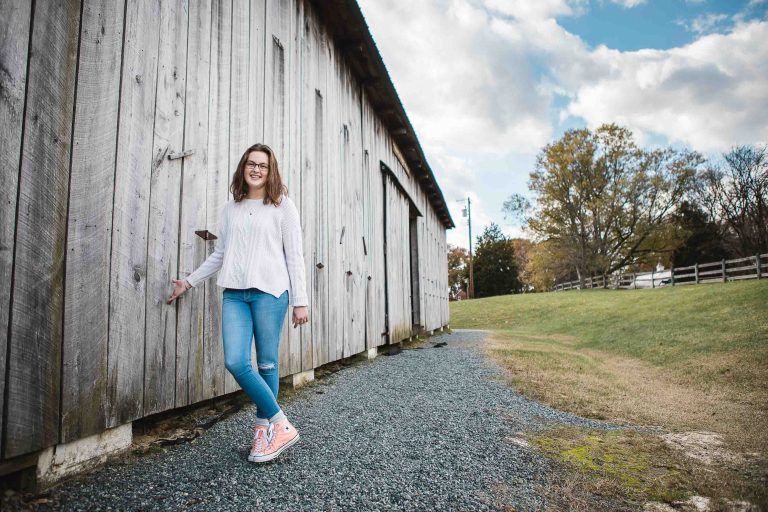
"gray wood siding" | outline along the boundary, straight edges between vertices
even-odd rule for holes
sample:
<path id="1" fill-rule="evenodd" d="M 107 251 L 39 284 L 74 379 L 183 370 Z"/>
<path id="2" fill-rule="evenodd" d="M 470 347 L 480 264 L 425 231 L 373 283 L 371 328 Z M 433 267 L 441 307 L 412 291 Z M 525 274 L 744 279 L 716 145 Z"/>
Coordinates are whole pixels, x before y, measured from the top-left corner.
<path id="1" fill-rule="evenodd" d="M 22 137 L 24 105 L 26 89 L 29 36 L 31 16 L 31 4 L 25 0 L 0 0 L 0 11 L 3 15 L 0 19 L 0 62 L 4 70 L 2 77 L 2 86 L 3 92 L 0 96 L 0 174 L 4 186 L 0 188 L 0 333 L 0 337 L 9 333 L 9 320 L 15 235 L 16 229 L 16 211 Z M 0 343 L 0 398 L 0 415 L 5 411 L 5 380 L 7 365 L 7 352 L 10 344 L 8 339 Z M 0 457 L 3 452 L 4 441 L 3 422 L 0 421 Z"/>
<path id="2" fill-rule="evenodd" d="M 26 1 L 0 0 L 0 53 L 3 69 L 0 100 L 0 154 L 4 184 L 0 199 L 0 327 L 9 337 L 0 347 L 1 461 L 80 438 L 142 417 L 236 391 L 239 387 L 225 369 L 221 333 L 221 291 L 214 276 L 169 307 L 172 278 L 188 276 L 214 249 L 216 241 L 205 241 L 194 232 L 205 229 L 217 235 L 234 168 L 247 146 L 262 140 L 276 150 L 282 176 L 301 215 L 311 322 L 294 330 L 287 315 L 280 347 L 280 376 L 290 375 L 412 336 L 414 321 L 430 331 L 448 323 L 446 234 L 443 222 L 414 174 L 404 163 L 380 110 L 349 60 L 349 44 L 339 47 L 310 0 L 205 0 L 178 3 L 149 0 L 36 2 L 34 14 Z M 411 298 L 411 253 L 418 253 L 418 294 Z M 408 234 L 411 208 L 419 210 L 414 238 Z"/>
<path id="3" fill-rule="evenodd" d="M 64 289 L 64 268 L 68 193 L 81 6 L 77 0 L 66 2 L 35 2 L 34 25 L 31 29 L 24 125 L 19 172 L 16 227 L 6 366 L 3 373 L 7 383 L 6 396 L 4 458 L 20 455 L 59 441 L 62 330 Z"/>
<path id="4" fill-rule="evenodd" d="M 182 159 L 182 180 L 179 192 L 181 198 L 178 267 L 180 277 L 185 277 L 194 271 L 205 259 L 208 244 L 195 234 L 196 230 L 207 229 L 218 234 L 218 226 L 209 226 L 206 222 L 206 206 L 208 163 L 209 111 L 211 71 L 211 26 L 212 10 L 210 0 L 203 0 L 189 4 L 189 20 L 184 125 L 184 149 L 194 151 L 193 155 Z M 177 306 L 177 324 L 175 362 L 175 407 L 190 404 L 190 378 L 194 379 L 197 356 L 202 354 L 204 335 L 205 287 L 199 286 L 187 292 Z"/>
<path id="5" fill-rule="evenodd" d="M 218 236 L 222 212 L 227 199 L 232 165 L 238 163 L 231 161 L 231 137 L 241 141 L 243 133 L 235 134 L 230 129 L 233 123 L 242 130 L 241 111 L 230 117 L 236 107 L 241 108 L 243 84 L 233 84 L 231 73 L 233 69 L 247 68 L 242 56 L 242 40 L 236 51 L 233 42 L 233 7 L 231 2 L 217 0 L 212 2 L 210 47 L 210 85 L 207 177 L 206 188 L 206 213 L 205 228 Z M 221 314 L 222 294 L 213 277 L 202 284 L 204 300 L 203 336 L 193 345 L 189 345 L 190 353 L 187 377 L 189 388 L 188 403 L 195 403 L 237 389 L 234 379 L 225 371 L 221 335 Z M 207 256 L 214 251 L 215 242 L 207 240 Z M 238 56 L 242 61 L 232 63 L 233 56 Z M 244 17 L 238 12 L 238 19 Z"/>
<path id="6" fill-rule="evenodd" d="M 127 2 L 119 121 L 115 179 L 112 243 L 111 252 L 110 307 L 108 353 L 107 414 L 107 427 L 114 427 L 143 416 L 144 362 L 144 334 L 146 318 L 147 278 L 147 252 L 150 188 L 154 158 L 153 149 L 153 129 L 155 116 L 160 12 L 159 4 L 151 0 Z"/>
<path id="7" fill-rule="evenodd" d="M 187 68 L 188 10 L 178 2 L 161 3 L 154 124 L 153 157 L 151 173 L 147 243 L 147 263 L 146 322 L 145 335 L 143 416 L 175 407 L 175 396 L 177 308 L 164 307 L 168 292 L 168 283 L 178 275 L 180 193 L 183 159 L 168 159 L 169 155 L 182 152 L 184 148 L 184 118 Z"/>
<path id="8" fill-rule="evenodd" d="M 103 1 L 85 1 L 83 6 L 71 166 L 66 259 L 64 311 L 62 386 L 62 425 L 61 440 L 65 442 L 103 431 L 106 425 L 107 358 L 109 318 L 110 255 L 115 162 L 117 138 L 124 9 L 123 2 Z"/>

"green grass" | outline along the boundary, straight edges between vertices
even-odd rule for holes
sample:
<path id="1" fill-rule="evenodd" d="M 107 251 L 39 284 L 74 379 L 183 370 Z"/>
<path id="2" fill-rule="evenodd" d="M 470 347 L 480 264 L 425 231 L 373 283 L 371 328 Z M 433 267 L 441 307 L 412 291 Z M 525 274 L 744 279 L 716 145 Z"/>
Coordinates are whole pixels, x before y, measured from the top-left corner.
<path id="1" fill-rule="evenodd" d="M 506 331 L 517 336 L 570 336 L 574 338 L 574 348 L 598 350 L 635 358 L 657 365 L 679 362 L 698 355 L 758 348 L 768 346 L 768 280 L 639 290 L 590 290 L 504 296 L 451 303 L 451 325 L 456 328 L 474 328 Z"/>

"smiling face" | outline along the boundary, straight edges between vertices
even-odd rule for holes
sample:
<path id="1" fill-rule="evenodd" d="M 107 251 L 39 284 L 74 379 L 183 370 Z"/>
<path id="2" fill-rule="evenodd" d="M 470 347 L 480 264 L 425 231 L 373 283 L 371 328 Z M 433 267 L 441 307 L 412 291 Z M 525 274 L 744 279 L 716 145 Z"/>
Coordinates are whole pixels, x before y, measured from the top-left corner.
<path id="1" fill-rule="evenodd" d="M 263 199 L 265 204 L 279 205 L 283 195 L 287 195 L 288 191 L 282 181 L 277 160 L 271 148 L 263 143 L 255 143 L 244 151 L 233 174 L 230 189 L 233 199 L 238 202 L 246 198 L 251 199 Z"/>
<path id="2" fill-rule="evenodd" d="M 266 186 L 269 173 L 269 155 L 261 151 L 253 151 L 249 153 L 244 170 L 244 179 L 250 191 L 262 189 Z"/>

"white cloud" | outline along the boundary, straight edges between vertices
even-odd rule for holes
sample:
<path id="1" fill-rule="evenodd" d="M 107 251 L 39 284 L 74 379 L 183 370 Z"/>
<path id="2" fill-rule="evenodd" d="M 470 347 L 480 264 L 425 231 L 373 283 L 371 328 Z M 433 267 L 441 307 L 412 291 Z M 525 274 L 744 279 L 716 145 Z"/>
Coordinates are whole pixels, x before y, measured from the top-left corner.
<path id="1" fill-rule="evenodd" d="M 639 5 L 645 4 L 647 0 L 610 0 L 611 2 L 622 6 L 626 8 L 631 8 L 635 7 Z"/>
<path id="2" fill-rule="evenodd" d="M 549 19 L 559 16 L 568 16 L 579 15 L 584 13 L 588 4 L 588 0 L 539 0 L 535 1 L 527 0 L 484 0 L 484 6 L 494 12 L 499 13 L 519 19 L 528 21 L 535 20 Z"/>
<path id="3" fill-rule="evenodd" d="M 548 119 L 548 97 L 536 88 L 536 77 L 525 54 L 489 30 L 492 19 L 485 9 L 467 0 L 448 1 L 447 7 L 433 2 L 382 2 L 366 0 L 361 2 L 367 21 L 402 100 L 425 148 L 460 146 L 490 153 L 503 153 L 510 150 L 533 151 L 551 138 L 552 128 Z"/>
<path id="4" fill-rule="evenodd" d="M 756 143 L 768 141 L 768 125 L 764 114 L 768 108 L 768 47 L 760 42 L 768 40 L 768 23 L 764 22 L 739 23 L 730 33 L 707 35 L 686 46 L 667 50 L 644 50 L 633 52 L 621 52 L 603 47 L 596 49 L 588 58 L 601 72 L 596 76 L 570 77 L 570 81 L 580 80 L 573 101 L 567 109 L 567 114 L 583 118 L 592 128 L 604 122 L 615 122 L 629 127 L 640 134 L 660 134 L 675 142 L 681 142 L 703 151 L 719 151 L 739 143 Z"/>
<path id="5" fill-rule="evenodd" d="M 687 31 L 699 34 L 709 33 L 719 29 L 723 28 L 724 24 L 723 22 L 730 21 L 730 17 L 724 14 L 711 13 L 707 13 L 696 17 L 692 20 L 682 20 L 677 22 L 677 24 L 684 27 Z"/>

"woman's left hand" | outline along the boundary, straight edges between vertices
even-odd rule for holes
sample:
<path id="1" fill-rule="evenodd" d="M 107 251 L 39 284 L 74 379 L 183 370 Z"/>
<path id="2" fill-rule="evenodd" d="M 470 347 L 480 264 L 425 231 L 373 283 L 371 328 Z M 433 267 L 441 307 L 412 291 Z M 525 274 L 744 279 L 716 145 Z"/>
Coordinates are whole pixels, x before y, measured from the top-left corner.
<path id="1" fill-rule="evenodd" d="M 309 321 L 308 306 L 298 306 L 293 308 L 293 322 L 294 328 L 300 325 L 307 323 Z"/>

